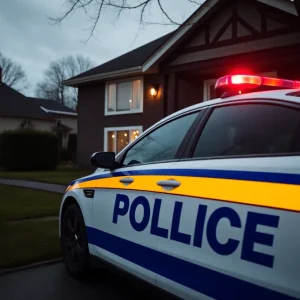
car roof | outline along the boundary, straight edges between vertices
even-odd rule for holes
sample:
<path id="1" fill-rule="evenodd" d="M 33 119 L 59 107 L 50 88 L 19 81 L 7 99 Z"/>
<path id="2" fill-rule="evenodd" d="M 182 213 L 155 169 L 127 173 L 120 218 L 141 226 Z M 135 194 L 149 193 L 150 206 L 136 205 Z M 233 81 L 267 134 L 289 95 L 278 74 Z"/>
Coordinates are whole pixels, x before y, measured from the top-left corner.
<path id="1" fill-rule="evenodd" d="M 224 98 L 219 98 L 199 103 L 188 107 L 174 113 L 161 120 L 159 123 L 175 117 L 182 114 L 202 108 L 219 104 L 224 103 L 241 100 L 258 99 L 262 99 L 283 100 L 289 102 L 300 104 L 300 89 L 283 89 L 279 90 L 263 91 L 258 92 L 248 93 L 243 94 Z M 289 95 L 290 93 L 294 93 L 298 95 Z"/>
<path id="2" fill-rule="evenodd" d="M 300 104 L 300 89 L 281 89 L 279 90 L 273 90 L 247 93 L 239 95 L 223 98 L 219 98 L 199 103 L 188 107 L 178 111 L 162 119 L 144 131 L 134 143 L 144 136 L 154 128 L 162 124 L 171 119 L 175 118 L 180 115 L 188 113 L 203 108 L 216 105 L 222 103 L 226 103 L 234 101 L 256 99 L 283 100 L 292 103 Z M 122 155 L 123 152 L 128 148 L 126 147 L 116 156 Z M 288 95 L 291 93 L 296 95 Z"/>

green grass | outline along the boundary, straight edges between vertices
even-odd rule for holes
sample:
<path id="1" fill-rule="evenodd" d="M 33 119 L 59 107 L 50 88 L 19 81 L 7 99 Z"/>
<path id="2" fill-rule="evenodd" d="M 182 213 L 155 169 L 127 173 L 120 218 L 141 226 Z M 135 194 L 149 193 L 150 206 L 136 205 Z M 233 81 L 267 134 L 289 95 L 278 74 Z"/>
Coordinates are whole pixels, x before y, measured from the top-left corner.
<path id="1" fill-rule="evenodd" d="M 0 186 L 0 221 L 15 220 L 29 218 L 51 216 L 58 216 L 59 212 L 60 203 L 63 196 L 55 193 L 47 192 L 16 187 L 4 186 Z M 0 230 L 0 237 L 2 233 Z"/>
<path id="2" fill-rule="evenodd" d="M 22 179 L 36 181 L 44 182 L 61 184 L 66 185 L 72 181 L 78 178 L 91 174 L 93 172 L 90 170 L 75 169 L 67 168 L 62 168 L 64 169 L 57 168 L 59 169 L 48 171 L 42 171 L 20 172 L 0 171 L 0 178 L 5 178 Z"/>
<path id="3" fill-rule="evenodd" d="M 58 220 L 25 220 L 27 221 L 15 222 L 6 222 L 0 223 L 0 269 L 10 268 L 27 265 L 31 263 L 47 260 L 60 257 L 60 250 L 58 234 Z"/>

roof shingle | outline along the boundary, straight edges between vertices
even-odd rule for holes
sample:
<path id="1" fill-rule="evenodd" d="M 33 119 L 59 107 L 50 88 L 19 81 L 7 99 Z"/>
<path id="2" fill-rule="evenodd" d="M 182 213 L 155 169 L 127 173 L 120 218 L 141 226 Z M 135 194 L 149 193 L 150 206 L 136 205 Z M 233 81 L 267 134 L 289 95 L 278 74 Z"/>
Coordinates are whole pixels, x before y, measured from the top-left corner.
<path id="1" fill-rule="evenodd" d="M 122 55 L 103 64 L 89 70 L 67 80 L 71 80 L 93 75 L 109 72 L 121 70 L 130 68 L 140 66 L 157 50 L 160 46 L 168 40 L 168 38 L 175 32 L 172 32 L 142 46 Z"/>
<path id="2" fill-rule="evenodd" d="M 0 83 L 0 116 L 17 117 L 27 118 L 46 119 L 53 119 L 53 116 L 41 109 L 41 106 L 49 110 L 52 110 L 69 113 L 75 113 L 75 111 L 67 107 L 60 103 L 56 102 L 53 100 L 41 99 L 37 98 L 27 97 L 10 87 L 3 83 Z"/>

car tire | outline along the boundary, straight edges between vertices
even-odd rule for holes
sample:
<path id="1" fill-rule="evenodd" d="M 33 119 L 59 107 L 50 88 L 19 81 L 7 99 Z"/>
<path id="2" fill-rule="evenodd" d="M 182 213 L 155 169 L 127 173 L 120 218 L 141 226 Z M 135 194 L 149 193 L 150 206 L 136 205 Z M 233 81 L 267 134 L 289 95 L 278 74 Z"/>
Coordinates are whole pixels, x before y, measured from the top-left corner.
<path id="1" fill-rule="evenodd" d="M 86 229 L 83 217 L 80 209 L 78 205 L 72 203 L 67 209 L 62 219 L 61 226 L 61 246 L 64 263 L 66 269 L 71 276 L 78 279 L 81 279 L 87 275 L 90 269 L 89 262 L 89 253 L 88 246 Z"/>

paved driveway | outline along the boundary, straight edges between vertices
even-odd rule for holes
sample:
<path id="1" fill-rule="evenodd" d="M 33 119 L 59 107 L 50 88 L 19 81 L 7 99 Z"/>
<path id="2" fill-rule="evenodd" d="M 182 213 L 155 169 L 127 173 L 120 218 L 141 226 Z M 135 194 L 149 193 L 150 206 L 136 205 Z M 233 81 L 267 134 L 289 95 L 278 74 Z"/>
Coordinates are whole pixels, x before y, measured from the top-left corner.
<path id="1" fill-rule="evenodd" d="M 66 186 L 58 184 L 48 183 L 38 182 L 19 179 L 12 179 L 0 178 L 0 185 L 6 185 L 22 187 L 52 192 L 63 194 L 66 188 Z"/>
<path id="2" fill-rule="evenodd" d="M 0 300 L 41 300 L 63 300 L 67 299 L 74 300 L 86 300 L 127 299 L 166 299 L 171 300 L 172 297 L 163 296 L 153 289 L 147 288 L 144 284 L 140 284 L 136 281 L 132 281 L 122 277 L 113 274 L 107 270 L 96 270 L 91 278 L 84 282 L 80 282 L 68 276 L 62 264 L 57 262 L 57 264 L 20 271 L 0 276 Z"/>

